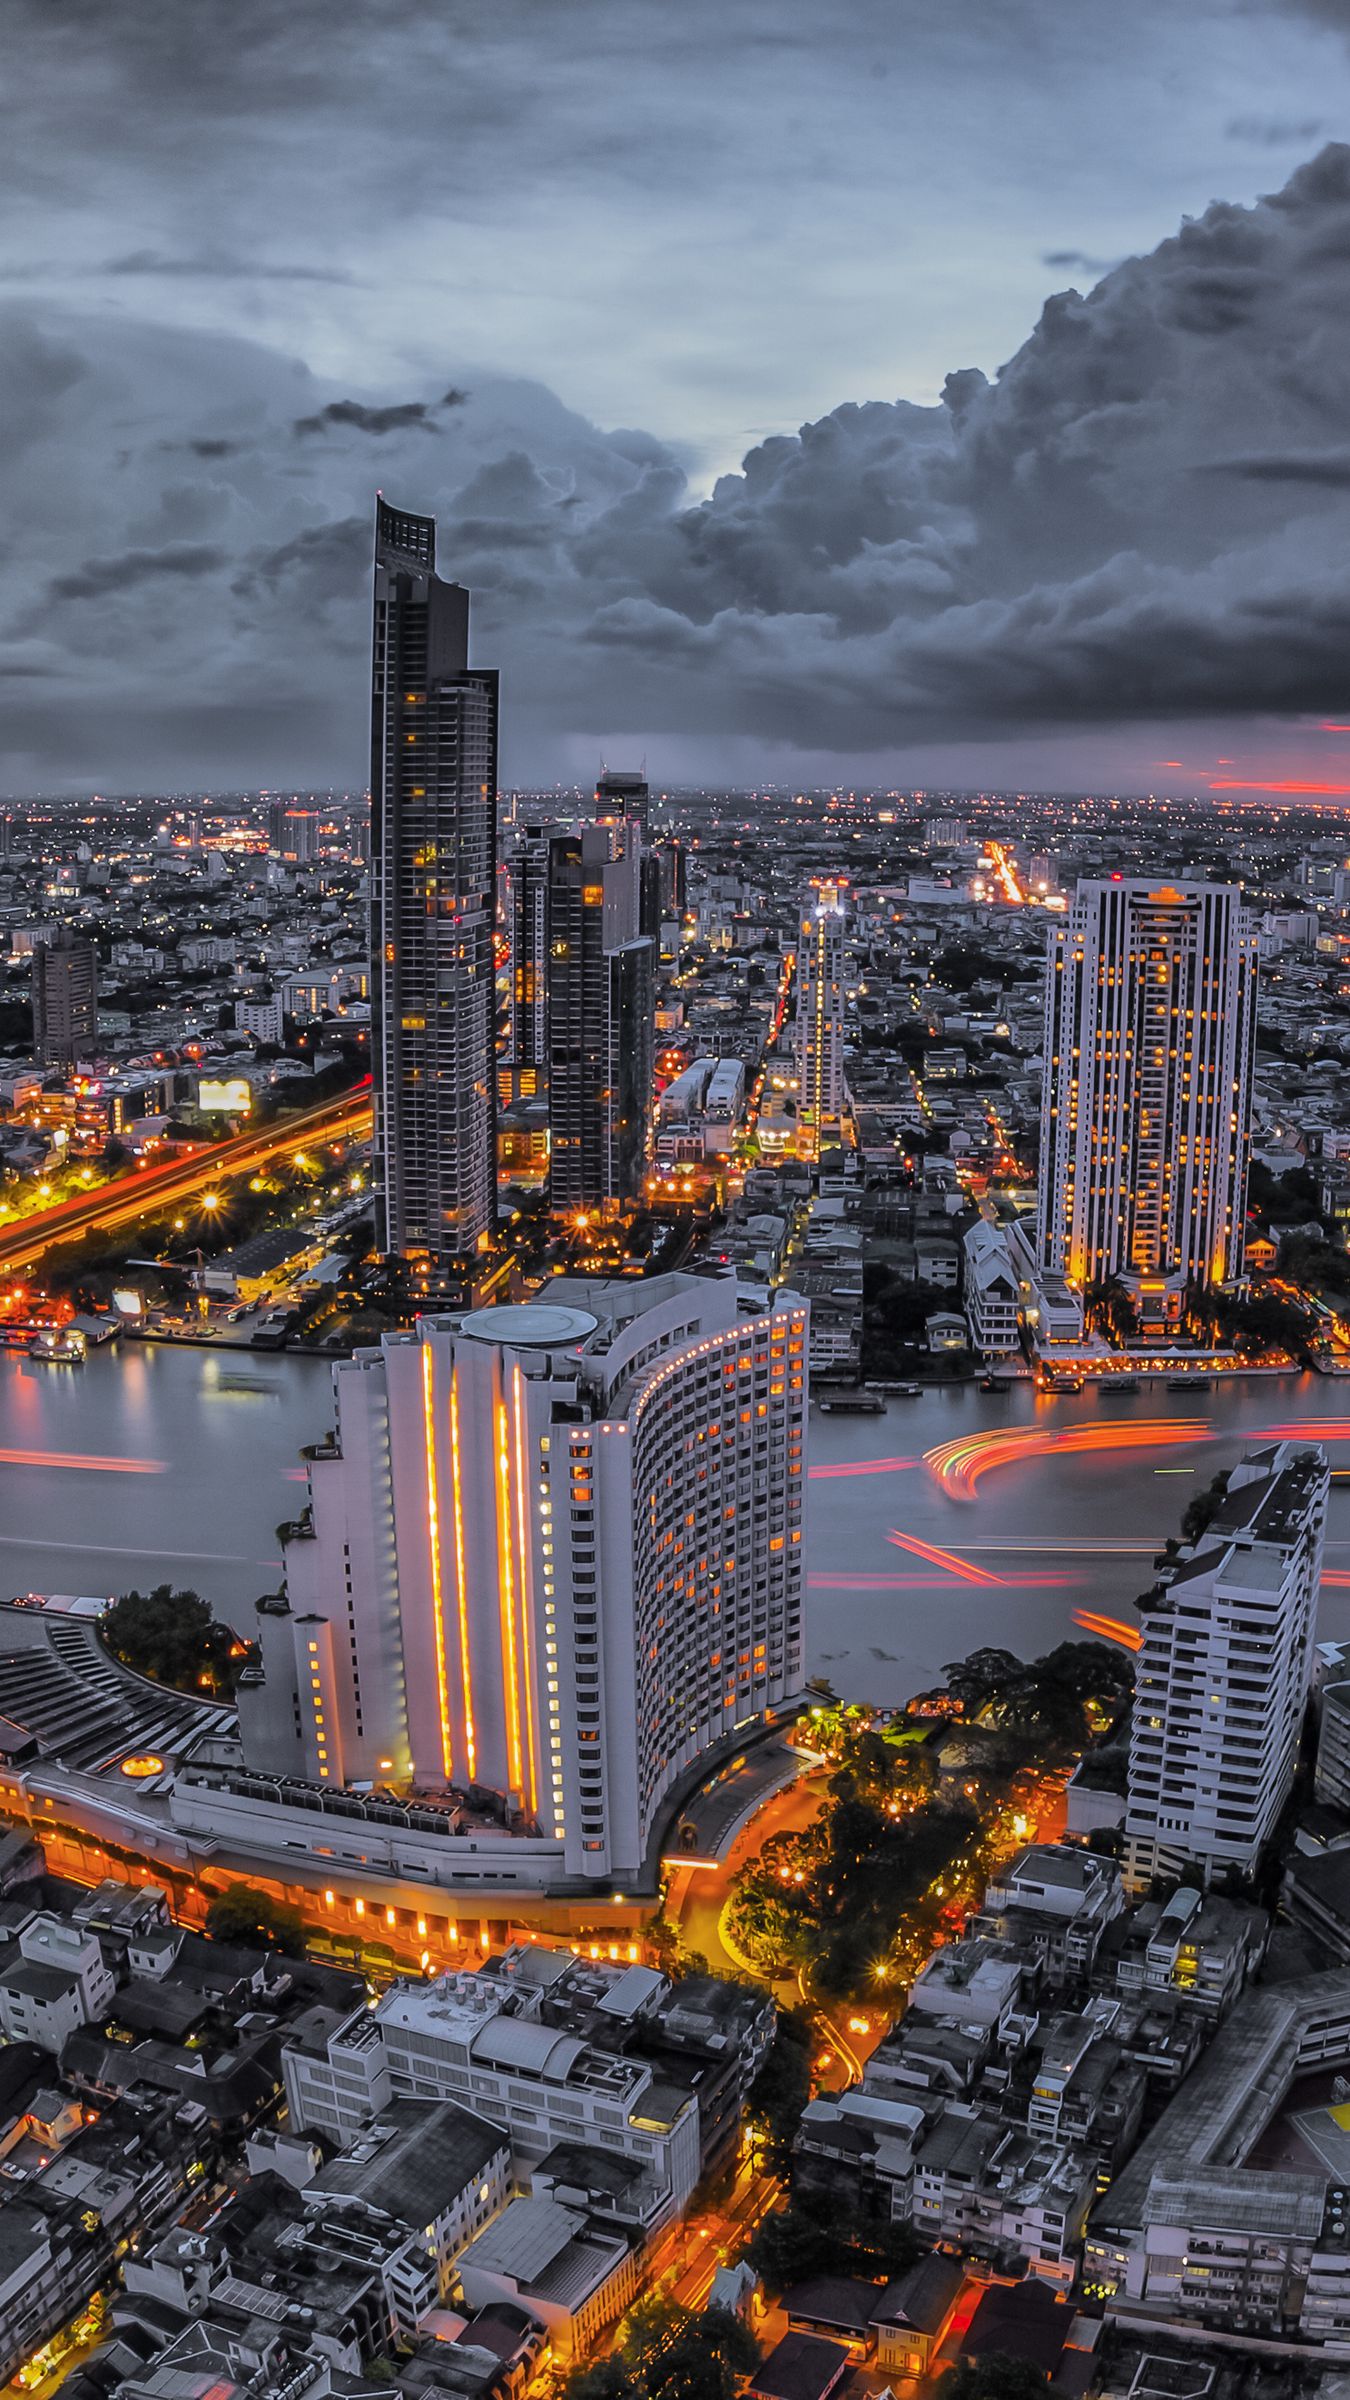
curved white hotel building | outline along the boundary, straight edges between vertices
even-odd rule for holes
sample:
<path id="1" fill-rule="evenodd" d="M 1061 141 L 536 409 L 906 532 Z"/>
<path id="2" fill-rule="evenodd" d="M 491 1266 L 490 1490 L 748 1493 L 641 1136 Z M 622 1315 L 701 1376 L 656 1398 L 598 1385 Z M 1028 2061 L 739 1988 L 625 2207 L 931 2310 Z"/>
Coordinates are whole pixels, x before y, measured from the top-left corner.
<path id="1" fill-rule="evenodd" d="M 801 1678 L 807 1307 L 789 1293 L 751 1315 L 731 1279 L 681 1273 L 648 1281 L 559 1279 L 537 1303 L 430 1318 L 335 1367 L 336 1435 L 310 1456 L 310 1507 L 286 1544 L 286 1601 L 259 1610 L 262 1672 L 239 1693 L 248 1768 L 325 1787 L 391 1787 L 400 1794 L 452 1795 L 480 1853 L 508 1840 L 539 1882 L 634 1875 L 672 1787 L 705 1750 L 795 1694 Z"/>

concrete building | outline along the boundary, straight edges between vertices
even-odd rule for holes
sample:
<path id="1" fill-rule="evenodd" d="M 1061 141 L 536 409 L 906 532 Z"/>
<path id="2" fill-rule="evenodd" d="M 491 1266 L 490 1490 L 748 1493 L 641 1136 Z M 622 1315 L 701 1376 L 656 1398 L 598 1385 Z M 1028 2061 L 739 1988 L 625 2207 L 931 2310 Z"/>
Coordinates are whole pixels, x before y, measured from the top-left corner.
<path id="1" fill-rule="evenodd" d="M 655 997 L 655 945 L 642 931 L 642 853 L 637 823 L 623 818 L 552 835 L 548 838 L 546 977 L 550 1203 L 556 1214 L 615 1213 L 640 1201 L 650 1141 Z"/>
<path id="2" fill-rule="evenodd" d="M 826 1136 L 837 1133 L 847 1099 L 844 1071 L 844 910 L 838 885 L 820 885 L 802 916 L 797 952 L 796 1044 L 799 1089 L 798 1142 L 801 1155 L 815 1159 Z"/>
<path id="3" fill-rule="evenodd" d="M 98 1028 L 98 953 L 93 943 L 63 927 L 47 931 L 33 950 L 32 983 L 35 1059 L 42 1068 L 67 1067 L 96 1055 Z"/>
<path id="4" fill-rule="evenodd" d="M 1236 885 L 1156 885 L 1143 877 L 1080 880 L 1074 902 L 1051 931 L 1045 1019 L 1040 1184 L 1040 1256 L 1044 1269 L 1066 1276 L 1078 1289 L 1119 1277 L 1132 1289 L 1146 1321 L 1177 1314 L 1187 1285 L 1221 1284 L 1241 1274 L 1256 1004 L 1256 936 Z"/>
<path id="5" fill-rule="evenodd" d="M 72 2033 L 100 2017 L 113 1997 L 115 1981 L 97 1937 L 58 1917 L 42 1913 L 31 1918 L 0 1960 L 0 2029 L 7 2041 L 29 2041 L 58 2056 Z"/>
<path id="6" fill-rule="evenodd" d="M 378 1189 L 383 1193 L 377 1236 L 385 1250 L 414 1257 L 431 1287 L 480 1248 L 495 1226 L 494 930 L 498 696 L 496 674 L 468 664 L 469 594 L 436 576 L 434 520 L 393 509 L 377 501 L 372 680 L 372 1056 Z"/>
<path id="7" fill-rule="evenodd" d="M 639 2254 L 624 2238 L 575 2209 L 543 2198 L 519 2197 L 470 2245 L 458 2263 L 458 2280 L 466 2306 L 476 2310 L 502 2301 L 525 2307 L 547 2327 L 556 2358 L 564 2362 L 587 2349 L 605 2325 L 621 2314 L 639 2294 Z"/>
<path id="8" fill-rule="evenodd" d="M 1019 1303 L 1018 1280 L 1008 1244 L 1001 1230 L 980 1218 L 964 1235 L 965 1300 L 972 1345 L 981 1358 L 987 1361 L 1019 1352 Z"/>
<path id="9" fill-rule="evenodd" d="M 1138 1655 L 1125 1820 L 1127 1879 L 1139 1890 L 1155 1875 L 1199 1865 L 1206 1878 L 1226 1868 L 1247 1874 L 1257 1865 L 1291 1790 L 1312 1672 L 1315 1612 L 1320 1582 L 1329 1481 L 1325 1452 L 1285 1443 L 1249 1454 L 1230 1472 L 1226 1494 L 1196 1545 L 1182 1555 L 1168 1582 L 1142 1601 L 1143 1643 Z"/>
<path id="10" fill-rule="evenodd" d="M 424 1794 L 461 1793 L 480 1848 L 522 1837 L 537 1848 L 539 1872 L 606 1881 L 638 1869 L 671 1787 L 706 1749 L 795 1694 L 801 1676 L 803 1456 L 808 1310 L 789 1292 L 752 1317 L 729 1279 L 680 1274 L 646 1281 L 558 1280 L 538 1303 L 430 1319 L 335 1368 L 337 1434 L 310 1456 L 310 1507 L 286 1544 L 288 1602 L 259 1611 L 262 1670 L 239 1694 L 248 1765 L 327 1786 L 377 1781 Z"/>
<path id="11" fill-rule="evenodd" d="M 1161 2117 L 1093 2209 L 1084 2253 L 1083 2292 L 1117 2309 L 1210 2326 L 1229 2334 L 1286 2337 L 1344 2346 L 1350 2339 L 1350 2220 L 1344 2184 L 1299 2144 L 1300 2165 L 1272 2167 L 1254 2155 L 1300 2078 L 1350 2064 L 1350 1971 L 1343 1969 L 1247 1992 Z M 1336 2130 L 1325 2106 L 1322 2138 L 1330 2144 Z"/>
<path id="12" fill-rule="evenodd" d="M 648 2058 L 609 2048 L 544 2020 L 537 2006 L 504 2004 L 490 1977 L 459 1973 L 425 1984 L 399 1984 L 385 1994 L 373 2015 L 363 2008 L 338 2024 L 301 2029 L 282 2057 L 291 2122 L 348 2143 L 369 2120 L 373 2102 L 377 2124 L 391 2097 L 425 2103 L 453 2100 L 506 2131 L 516 2158 L 528 2167 L 568 2140 L 619 2153 L 645 2168 L 662 2195 L 654 2221 L 662 2225 L 682 2211 L 701 2174 L 699 2104 L 690 2082 L 676 2083 Z"/>

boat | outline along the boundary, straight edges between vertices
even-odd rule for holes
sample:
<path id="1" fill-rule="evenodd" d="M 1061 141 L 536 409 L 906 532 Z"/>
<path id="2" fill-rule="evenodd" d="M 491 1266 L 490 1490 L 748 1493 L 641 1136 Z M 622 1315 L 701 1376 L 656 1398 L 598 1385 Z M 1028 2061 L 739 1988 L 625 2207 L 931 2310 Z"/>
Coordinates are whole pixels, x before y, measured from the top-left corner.
<path id="1" fill-rule="evenodd" d="M 1183 1374 L 1169 1377 L 1166 1384 L 1166 1389 L 1171 1392 L 1202 1393 L 1210 1391 L 1213 1387 L 1211 1378 L 1204 1376 L 1188 1376 Z"/>
<path id="2" fill-rule="evenodd" d="M 51 1363 L 84 1364 L 87 1352 L 86 1337 L 76 1329 L 59 1330 L 54 1329 L 42 1329 L 34 1335 L 29 1345 L 28 1356 Z"/>
<path id="3" fill-rule="evenodd" d="M 1131 1375 L 1111 1375 L 1102 1379 L 1099 1385 L 1099 1397 L 1104 1400 L 1112 1400 L 1120 1397 L 1137 1395 L 1141 1388 L 1139 1380 Z"/>
<path id="4" fill-rule="evenodd" d="M 886 1400 L 880 1393 L 863 1388 L 849 1388 L 837 1387 L 820 1396 L 818 1404 L 823 1413 L 875 1414 L 885 1412 Z"/>
<path id="5" fill-rule="evenodd" d="M 1039 1390 L 1052 1395 L 1069 1396 L 1080 1394 L 1085 1389 L 1085 1380 L 1082 1376 L 1064 1372 L 1050 1372 L 1040 1379 Z"/>
<path id="6" fill-rule="evenodd" d="M 1007 1393 L 1011 1388 L 1011 1379 L 987 1372 L 980 1380 L 979 1388 L 983 1393 Z"/>

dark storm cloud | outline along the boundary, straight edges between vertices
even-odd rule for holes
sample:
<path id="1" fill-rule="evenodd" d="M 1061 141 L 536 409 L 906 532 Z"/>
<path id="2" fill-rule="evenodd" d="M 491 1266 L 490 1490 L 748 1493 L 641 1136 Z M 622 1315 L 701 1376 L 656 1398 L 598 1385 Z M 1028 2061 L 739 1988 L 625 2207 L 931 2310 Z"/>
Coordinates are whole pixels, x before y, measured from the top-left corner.
<path id="1" fill-rule="evenodd" d="M 11 763 L 59 737 L 73 776 L 161 758 L 164 779 L 361 777 L 372 483 L 400 504 L 436 511 L 442 569 L 472 587 L 476 656 L 503 666 L 508 741 L 531 764 L 568 731 L 754 738 L 858 755 L 1035 729 L 1345 711 L 1350 701 L 1350 461 L 1343 402 L 1350 375 L 1350 149 L 1330 148 L 1254 208 L 1217 204 L 1152 251 L 1119 264 L 1087 295 L 1059 293 L 997 377 L 960 369 L 937 406 L 855 401 L 758 446 L 702 500 L 691 499 L 685 458 L 646 431 L 598 429 L 540 385 L 473 373 L 470 388 L 427 377 L 442 399 L 350 398 L 267 346 L 72 317 L 37 330 L 15 310 L 0 327 L 0 376 L 24 358 L 44 396 L 24 421 L 22 462 L 0 453 L 0 506 L 15 538 L 5 569 L 6 623 L 45 682 L 20 714 L 6 709 Z M 34 628 L 25 598 L 34 588 L 50 596 Z M 295 440 L 297 421 L 335 436 Z"/>
<path id="2" fill-rule="evenodd" d="M 1249 114 L 1230 119 L 1225 128 L 1225 137 L 1234 142 L 1261 147 L 1305 146 L 1325 131 L 1323 119 L 1307 118 L 1298 120 L 1259 114 Z"/>
<path id="3" fill-rule="evenodd" d="M 1093 279 L 1108 271 L 1118 262 L 1108 259 L 1094 257 L 1075 248 L 1048 251 L 1041 254 L 1041 264 L 1055 273 L 1067 272 L 1085 275 Z"/>
<path id="4" fill-rule="evenodd" d="M 293 432 L 302 437 L 342 428 L 347 428 L 381 437 L 416 426 L 428 426 L 434 413 L 430 404 L 420 401 L 372 407 L 348 398 L 329 404 L 315 414 L 295 419 Z"/>
<path id="5" fill-rule="evenodd" d="M 269 262 L 210 251 L 176 255 L 146 249 L 103 260 L 95 272 L 108 277 L 148 277 L 295 282 L 352 285 L 357 279 L 346 270 L 297 262 Z"/>
<path id="6" fill-rule="evenodd" d="M 54 577 L 48 587 L 48 598 L 59 601 L 83 601 L 126 591 L 150 579 L 165 576 L 193 579 L 209 575 L 225 563 L 226 552 L 211 545 L 178 543 L 157 550 L 130 549 L 108 556 L 90 558 L 81 567 Z"/>

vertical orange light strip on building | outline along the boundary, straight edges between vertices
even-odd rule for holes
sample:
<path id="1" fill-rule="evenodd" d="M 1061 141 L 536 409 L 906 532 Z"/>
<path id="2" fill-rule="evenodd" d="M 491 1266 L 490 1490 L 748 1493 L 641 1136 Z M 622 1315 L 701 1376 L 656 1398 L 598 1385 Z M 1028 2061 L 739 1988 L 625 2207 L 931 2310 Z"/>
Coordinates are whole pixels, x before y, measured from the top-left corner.
<path id="1" fill-rule="evenodd" d="M 499 1597 L 503 1645 L 502 1659 L 504 1708 L 508 1747 L 508 1764 L 512 1789 L 523 1794 L 524 1788 L 522 1755 L 519 1678 L 516 1632 L 516 1604 L 510 1481 L 510 1457 L 507 1406 L 499 1396 L 495 1406 L 497 1469 L 497 1525 L 501 1576 Z"/>
<path id="2" fill-rule="evenodd" d="M 434 1365 L 432 1344 L 428 1339 L 422 1345 L 422 1360 L 428 1503 L 427 1509 L 436 1668 L 443 1771 L 447 1786 L 452 1780 L 453 1757 L 446 1660 L 440 1546 L 440 1525 L 434 1394 Z"/>
<path id="3" fill-rule="evenodd" d="M 460 1458 L 458 1390 L 457 1376 L 452 1369 L 450 1411 L 453 1520 L 454 1524 L 461 1676 L 467 1772 L 471 1784 L 476 1778 L 476 1742 L 472 1702 L 472 1672 L 470 1656 Z"/>
<path id="4" fill-rule="evenodd" d="M 530 1556 L 523 1420 L 523 1374 L 518 1365 L 514 1371 L 513 1388 L 514 1441 L 519 1550 L 521 1649 L 523 1658 L 529 1806 L 535 1812 L 538 1802 L 535 1770 L 536 1752 L 536 1729 L 533 1690 L 532 1653 L 528 1566 Z"/>

